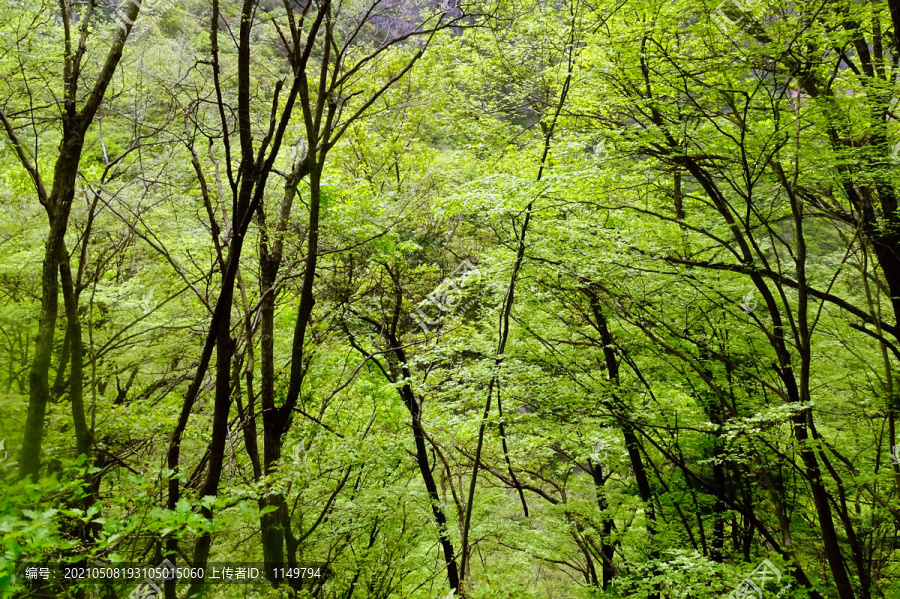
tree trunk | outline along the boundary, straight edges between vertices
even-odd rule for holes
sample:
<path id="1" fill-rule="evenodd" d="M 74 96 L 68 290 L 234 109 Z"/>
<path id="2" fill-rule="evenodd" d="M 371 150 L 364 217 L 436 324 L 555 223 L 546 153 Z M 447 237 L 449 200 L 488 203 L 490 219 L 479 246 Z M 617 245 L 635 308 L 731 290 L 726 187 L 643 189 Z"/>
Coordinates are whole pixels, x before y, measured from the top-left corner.
<path id="1" fill-rule="evenodd" d="M 45 414 L 50 392 L 49 374 L 52 360 L 53 344 L 58 315 L 58 274 L 61 254 L 64 250 L 64 241 L 83 144 L 83 134 L 69 125 L 64 132 L 60 147 L 60 152 L 54 171 L 54 181 L 47 208 L 50 226 L 45 245 L 41 284 L 41 306 L 36 343 L 29 376 L 29 402 L 19 467 L 20 478 L 30 477 L 36 481 L 40 467 Z"/>
<path id="2" fill-rule="evenodd" d="M 439 540 L 443 553 L 446 565 L 447 576 L 450 588 L 461 592 L 459 571 L 455 559 L 455 552 L 449 536 L 446 516 L 443 510 L 434 477 L 429 464 L 425 433 L 421 423 L 421 415 L 420 406 L 409 383 L 405 382 L 398 390 L 401 397 L 410 414 L 414 436 L 416 461 L 431 502 L 432 511 L 438 530 Z M 388 335 L 388 340 L 391 344 L 391 352 L 398 360 L 404 381 L 409 381 L 411 376 L 404 351 L 393 335 Z"/>
<path id="3" fill-rule="evenodd" d="M 601 584 L 604 591 L 608 589 L 614 577 L 615 573 L 613 562 L 615 547 L 611 540 L 611 536 L 614 529 L 614 520 L 606 513 L 609 507 L 606 495 L 602 464 L 591 464 L 591 472 L 594 482 L 597 495 L 597 504 L 602 513 L 602 538 L 601 545 L 602 577 Z"/>
<path id="4" fill-rule="evenodd" d="M 83 401 L 83 343 L 82 332 L 78 312 L 79 294 L 72 276 L 69 254 L 63 245 L 61 249 L 60 264 L 60 272 L 68 330 L 70 339 L 70 363 L 69 396 L 76 435 L 76 448 L 78 455 L 90 456 L 91 433 L 86 422 Z M 82 243 L 87 243 L 86 237 Z"/>

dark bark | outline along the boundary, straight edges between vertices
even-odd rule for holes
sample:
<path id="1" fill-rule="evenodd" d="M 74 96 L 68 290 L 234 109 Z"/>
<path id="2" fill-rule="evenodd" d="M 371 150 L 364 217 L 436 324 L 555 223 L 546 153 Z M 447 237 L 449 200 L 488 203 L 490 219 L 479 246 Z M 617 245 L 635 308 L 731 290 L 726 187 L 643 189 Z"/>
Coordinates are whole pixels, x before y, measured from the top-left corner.
<path id="1" fill-rule="evenodd" d="M 601 545 L 600 555 L 602 562 L 602 572 L 601 589 L 607 590 L 615 575 L 615 570 L 613 561 L 615 550 L 611 537 L 615 526 L 612 518 L 607 512 L 609 505 L 606 495 L 605 482 L 602 464 L 591 464 L 591 472 L 597 496 L 597 504 L 602 514 Z"/>
<path id="2" fill-rule="evenodd" d="M 86 132 L 92 123 L 120 61 L 123 47 L 131 28 L 130 24 L 118 30 L 100 73 L 81 110 L 77 108 L 77 89 L 82 77 L 81 61 L 85 53 L 90 21 L 93 14 L 93 3 L 82 17 L 81 37 L 77 49 L 73 48 L 70 21 L 70 8 L 65 1 L 60 3 L 66 46 L 64 77 L 66 93 L 62 118 L 62 132 L 58 155 L 55 162 L 52 188 L 48 195 L 37 171 L 31 163 L 6 116 L 0 112 L 0 118 L 15 148 L 20 161 L 33 178 L 40 200 L 48 215 L 49 229 L 45 244 L 41 278 L 41 305 L 35 349 L 29 374 L 29 402 L 25 426 L 19 468 L 20 477 L 37 478 L 40 467 L 45 414 L 50 392 L 49 373 L 51 365 L 54 335 L 58 316 L 58 274 L 76 183 Z M 140 10 L 139 3 L 130 3 L 124 14 L 132 23 Z"/>
<path id="3" fill-rule="evenodd" d="M 809 482 L 821 529 L 823 546 L 840 599 L 854 599 L 855 595 L 846 570 L 834 524 L 829 494 L 823 482 L 817 458 L 807 443 L 808 436 L 806 420 L 808 414 L 804 411 L 793 418 L 793 431 L 798 443 L 806 477 Z M 788 402 L 797 404 L 809 399 L 808 393 L 809 367 L 808 345 L 809 333 L 803 327 L 808 327 L 806 313 L 798 313 L 799 330 L 796 335 L 800 350 L 806 357 L 802 360 L 799 380 L 792 365 L 792 358 L 786 342 L 786 329 L 778 303 L 761 274 L 752 271 L 750 278 L 761 295 L 767 311 L 772 320 L 772 330 L 767 335 L 777 359 L 779 377 L 785 386 Z M 754 254 L 752 237 L 744 231 L 716 184 L 712 175 L 690 158 L 682 157 L 677 161 L 692 174 L 711 198 L 716 209 L 730 228 L 744 263 L 749 264 L 753 263 Z M 807 291 L 803 269 L 805 254 L 800 247 L 797 260 L 798 276 L 798 312 L 805 309 Z M 798 239 L 802 239 L 802 227 L 795 232 Z"/>
<path id="4" fill-rule="evenodd" d="M 172 470 L 178 470 L 181 437 L 209 365 L 213 348 L 218 346 L 216 371 L 216 390 L 213 419 L 215 429 L 207 479 L 203 492 L 207 495 L 217 495 L 222 463 L 219 453 L 223 451 L 230 403 L 230 358 L 233 353 L 233 344 L 230 336 L 232 303 L 241 254 L 247 230 L 262 203 L 267 181 L 279 152 L 292 114 L 294 104 L 305 84 L 305 58 L 295 70 L 295 75 L 280 115 L 278 111 L 282 80 L 275 85 L 269 129 L 259 144 L 258 154 L 254 159 L 253 126 L 251 117 L 250 70 L 250 38 L 254 20 L 255 2 L 245 0 L 242 5 L 238 43 L 238 128 L 241 150 L 239 182 L 233 186 L 232 217 L 234 228 L 223 273 L 220 291 L 195 377 L 184 398 L 182 410 L 171 441 L 167 461 Z M 205 565 L 210 540 L 202 537 L 195 551 L 196 568 Z M 169 479 L 168 507 L 173 510 L 180 496 L 179 480 Z M 210 37 L 215 51 L 217 37 L 219 9 L 218 0 L 214 0 Z M 315 20 L 309 35 L 309 44 L 316 38 L 319 26 L 330 7 L 326 0 Z M 200 587 L 192 585 L 189 594 L 197 593 Z M 217 69 L 217 55 L 214 50 L 214 69 Z M 174 540 L 170 539 L 170 551 L 174 550 Z M 227 132 L 227 122 L 223 120 L 223 126 Z M 264 426 L 268 415 L 263 413 Z"/>
<path id="5" fill-rule="evenodd" d="M 45 245 L 41 281 L 41 309 L 38 322 L 38 332 L 29 377 L 29 402 L 20 460 L 20 477 L 38 477 L 46 407 L 50 392 L 49 375 L 52 357 L 54 336 L 58 314 L 58 280 L 59 258 L 64 250 L 63 243 L 74 193 L 75 182 L 83 144 L 83 133 L 78 129 L 64 133 L 60 148 L 60 154 L 54 170 L 54 181 L 47 210 L 50 226 Z"/>
<path id="6" fill-rule="evenodd" d="M 79 294 L 72 276 L 70 261 L 68 253 L 63 245 L 61 249 L 60 266 L 60 273 L 67 323 L 67 329 L 70 340 L 70 375 L 68 383 L 69 397 L 76 436 L 76 448 L 78 455 L 89 457 L 92 431 L 89 430 L 85 416 L 83 400 L 84 377 L 83 372 L 83 344 L 82 331 L 78 313 Z M 82 243 L 88 243 L 86 238 Z"/>
<path id="7" fill-rule="evenodd" d="M 280 214 L 275 226 L 270 229 L 264 209 L 260 209 L 257 214 L 257 220 L 260 230 L 260 316 L 261 386 L 260 393 L 263 416 L 264 454 L 263 464 L 266 474 L 271 473 L 281 457 L 283 436 L 287 429 L 275 404 L 275 393 L 274 316 L 279 283 L 278 276 L 283 257 L 283 238 L 299 183 L 306 175 L 309 169 L 308 161 L 301 161 L 289 176 L 285 184 Z M 260 509 L 274 505 L 277 509 L 259 517 L 264 561 L 279 565 L 284 563 L 285 526 L 289 526 L 288 511 L 284 497 L 279 492 L 263 497 L 260 501 Z"/>
<path id="8" fill-rule="evenodd" d="M 389 362 L 389 368 L 385 368 L 376 357 L 361 347 L 351 332 L 345 327 L 350 343 L 358 352 L 377 365 L 386 378 L 393 383 L 404 382 L 396 387 L 399 395 L 410 415 L 414 441 L 416 462 L 431 503 L 432 514 L 438 530 L 438 541 L 441 547 L 445 562 L 448 583 L 453 590 L 465 598 L 465 590 L 460 583 L 460 569 L 457 564 L 455 551 L 449 535 L 447 520 L 434 476 L 430 466 L 426 442 L 428 438 L 422 423 L 421 406 L 409 381 L 412 376 L 405 351 L 395 333 L 399 323 L 402 298 L 399 279 L 399 275 L 389 270 L 395 287 L 394 294 L 395 304 L 393 308 L 392 322 L 382 324 L 362 316 L 382 337 L 387 344 L 386 356 Z"/>
<path id="9" fill-rule="evenodd" d="M 716 496 L 713 508 L 713 528 L 710 546 L 710 557 L 714 562 L 724 562 L 725 524 L 725 504 L 721 497 Z M 723 463 L 723 441 L 716 434 L 713 439 L 714 446 L 713 451 L 713 484 L 725 493 L 727 488 L 725 474 L 725 467 Z"/>
<path id="10" fill-rule="evenodd" d="M 416 462 L 431 501 L 432 512 L 438 529 L 439 539 L 446 565 L 447 577 L 451 589 L 460 590 L 460 577 L 456 562 L 454 549 L 449 537 L 446 515 L 444 513 L 434 477 L 429 464 L 425 433 L 422 426 L 420 406 L 410 385 L 406 382 L 398 391 L 411 416 L 411 423 L 414 435 Z M 391 351 L 398 361 L 403 377 L 403 381 L 408 381 L 411 375 L 407 363 L 405 352 L 394 337 L 389 339 L 392 346 Z"/>
<path id="11" fill-rule="evenodd" d="M 319 170 L 306 163 L 298 168 L 286 185 L 281 217 L 270 253 L 265 230 L 265 215 L 261 214 L 263 233 L 261 237 L 261 360 L 262 376 L 261 399 L 264 435 L 264 463 L 266 472 L 270 472 L 281 458 L 283 439 L 290 425 L 292 412 L 297 403 L 305 374 L 304 352 L 305 338 L 315 300 L 313 289 L 317 264 L 319 217 L 321 195 Z M 284 230 L 298 182 L 308 171 L 310 175 L 310 208 L 307 233 L 307 256 L 297 317 L 294 329 L 289 386 L 283 406 L 275 406 L 274 316 L 279 270 L 281 264 L 283 244 L 280 237 Z M 262 515 L 260 521 L 263 549 L 266 560 L 278 564 L 283 563 L 285 541 L 289 542 L 290 528 L 289 514 L 285 499 L 279 492 L 264 497 L 260 505 L 278 507 L 275 511 Z"/>
<path id="12" fill-rule="evenodd" d="M 659 559 L 659 553 L 654 541 L 656 530 L 655 496 L 650 485 L 646 467 L 641 454 L 642 450 L 631 420 L 626 417 L 619 420 L 625 446 L 638 488 L 639 495 L 643 503 L 648 534 L 650 538 L 650 558 L 655 561 Z M 612 402 L 609 402 L 613 412 L 623 415 L 624 407 L 618 395 L 620 376 L 619 362 L 615 350 L 615 343 L 596 291 L 589 287 L 584 289 L 590 304 L 591 312 L 594 317 L 592 324 L 599 333 L 607 371 L 612 391 Z M 659 593 L 652 593 L 649 597 L 658 599 Z"/>
<path id="13" fill-rule="evenodd" d="M 217 352 L 216 363 L 216 384 L 212 428 L 212 437 L 209 450 L 209 461 L 207 475 L 200 492 L 200 498 L 217 496 L 223 465 L 223 460 L 228 438 L 228 423 L 231 400 L 231 361 L 235 346 L 228 327 L 219 328 L 216 343 Z M 203 533 L 195 543 L 192 567 L 205 567 L 208 561 L 212 541 L 210 533 Z M 213 513 L 210 508 L 203 506 L 200 511 L 205 518 L 212 521 Z M 199 589 L 199 585 L 192 584 L 188 591 L 189 597 Z"/>

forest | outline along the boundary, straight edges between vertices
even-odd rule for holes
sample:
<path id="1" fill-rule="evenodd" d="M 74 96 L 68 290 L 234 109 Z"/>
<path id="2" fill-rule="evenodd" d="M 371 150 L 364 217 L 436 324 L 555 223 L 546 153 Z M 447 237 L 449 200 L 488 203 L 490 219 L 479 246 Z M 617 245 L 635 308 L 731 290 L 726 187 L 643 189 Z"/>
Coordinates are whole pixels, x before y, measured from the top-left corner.
<path id="1" fill-rule="evenodd" d="M 14 598 L 245 599 L 900 599 L 900 0 L 8 0 L 0 4 L 0 596 Z"/>

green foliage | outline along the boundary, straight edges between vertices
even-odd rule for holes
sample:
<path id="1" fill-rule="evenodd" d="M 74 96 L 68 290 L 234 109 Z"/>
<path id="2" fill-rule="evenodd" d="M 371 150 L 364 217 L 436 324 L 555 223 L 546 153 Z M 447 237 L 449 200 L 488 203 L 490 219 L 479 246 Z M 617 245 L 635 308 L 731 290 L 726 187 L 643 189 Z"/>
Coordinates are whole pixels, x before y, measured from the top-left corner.
<path id="1" fill-rule="evenodd" d="M 75 48 L 68 53 L 59 4 L 27 0 L 0 11 L 0 160 L 0 436 L 9 455 L 0 462 L 0 595 L 41 596 L 16 570 L 26 562 L 194 560 L 209 538 L 209 562 L 265 560 L 264 523 L 273 521 L 287 561 L 328 564 L 332 576 L 319 594 L 269 586 L 206 586 L 201 596 L 436 599 L 448 596 L 445 545 L 458 566 L 468 542 L 464 592 L 467 599 L 709 598 L 727 596 L 767 558 L 781 576 L 765 596 L 848 598 L 900 595 L 898 470 L 891 457 L 896 440 L 900 240 L 897 207 L 897 43 L 889 6 L 877 3 L 749 5 L 740 26 L 722 22 L 717 3 L 468 3 L 441 18 L 464 17 L 430 36 L 404 34 L 436 10 L 431 4 L 352 2 L 328 5 L 327 42 L 309 33 L 323 3 L 298 20 L 301 4 L 262 2 L 248 18 L 239 3 L 221 3 L 214 55 L 209 4 L 161 4 L 139 16 L 96 117 L 86 126 L 74 195 L 63 238 L 75 282 L 84 376 L 76 389 L 71 362 L 73 330 L 59 289 L 39 478 L 19 478 L 44 290 L 41 271 L 52 214 L 39 201 L 35 178 L 51 190 L 66 131 L 64 72 L 87 22 L 76 104 L 83 106 L 112 45 L 116 14 L 100 5 L 68 5 Z M 265 168 L 274 128 L 295 79 L 291 25 L 310 37 L 309 63 L 264 184 L 237 257 L 238 191 Z M 72 416 L 79 395 L 91 434 L 90 455 L 77 455 Z M 239 265 L 224 336 L 211 325 L 218 301 L 229 293 L 229 260 Z M 327 111 L 330 138 L 309 139 L 316 105 Z M 59 597 L 131 592 L 122 588 L 51 588 Z M 347 77 L 326 94 L 315 85 L 331 69 Z M 299 326 L 308 274 L 314 303 L 309 323 Z M 221 456 L 214 456 L 216 415 L 228 422 Z M 292 189 L 290 174 L 313 155 L 321 158 Z M 264 271 L 276 246 L 283 254 L 268 288 Z M 317 242 L 316 272 L 308 272 L 311 241 Z M 274 408 L 263 405 L 268 381 Z"/>

